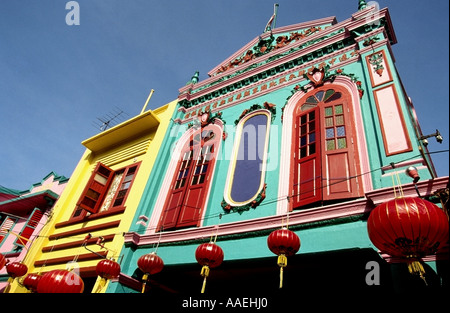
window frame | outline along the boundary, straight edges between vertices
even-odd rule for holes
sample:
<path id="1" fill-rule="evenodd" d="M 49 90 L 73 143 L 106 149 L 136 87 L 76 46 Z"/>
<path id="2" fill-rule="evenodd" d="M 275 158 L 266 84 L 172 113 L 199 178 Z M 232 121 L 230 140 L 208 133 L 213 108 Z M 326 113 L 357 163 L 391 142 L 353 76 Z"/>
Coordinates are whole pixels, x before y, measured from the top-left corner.
<path id="1" fill-rule="evenodd" d="M 17 218 L 9 217 L 11 216 L 6 215 L 0 226 L 0 231 L 2 230 L 7 220 L 9 220 L 11 221 L 11 225 L 9 227 L 4 233 L 0 232 L 0 247 L 1 247 L 4 241 L 8 236 L 9 232 L 13 229 L 17 222 Z"/>
<path id="2" fill-rule="evenodd" d="M 176 230 L 188 227 L 199 227 L 201 223 L 201 218 L 208 200 L 208 194 L 212 184 L 216 162 L 219 152 L 223 129 L 219 126 L 212 123 L 198 129 L 193 130 L 189 135 L 178 142 L 180 148 L 177 152 L 176 162 L 170 179 L 170 184 L 166 194 L 165 193 L 162 209 L 159 214 L 156 231 Z M 204 163 L 199 163 L 202 158 L 203 149 L 208 146 L 213 146 L 213 151 L 209 150 L 209 157 L 207 169 L 206 173 L 200 172 L 196 174 L 196 170 L 200 164 L 202 169 Z M 192 193 L 199 192 L 205 195 L 198 202 L 198 206 L 188 205 Z M 211 137 L 202 138 L 202 133 L 207 130 L 212 131 L 215 135 Z M 190 163 L 188 167 L 182 167 L 186 154 L 189 154 Z M 195 176 L 199 177 L 204 174 L 204 180 L 198 180 L 193 184 Z M 180 177 L 186 181 L 182 186 L 177 183 Z M 180 176 L 181 170 L 188 171 L 185 176 Z M 198 218 L 188 218 L 192 215 L 198 216 Z M 198 209 L 198 213 L 188 209 Z M 174 209 L 173 213 L 169 211 Z M 174 186 L 178 186 L 175 190 Z"/>
<path id="3" fill-rule="evenodd" d="M 135 180 L 141 164 L 141 161 L 122 167 L 116 170 L 114 170 L 108 167 L 104 164 L 100 162 L 98 162 L 87 183 L 85 188 L 80 196 L 75 208 L 71 216 L 70 220 L 74 220 L 83 219 L 87 216 L 91 216 L 100 214 L 104 214 L 107 212 L 115 210 L 121 210 L 126 207 L 125 204 L 131 189 Z M 94 210 L 90 211 L 80 206 L 80 204 L 96 175 L 100 167 L 105 167 L 111 169 L 107 182 L 104 186 L 102 196 L 98 199 L 96 204 Z M 115 175 L 122 171 L 124 171 L 122 176 L 118 185 L 120 186 L 115 192 L 114 196 L 111 200 L 110 204 L 107 209 L 101 210 L 105 199 L 108 195 L 109 190 L 112 182 L 113 182 Z M 136 168 L 133 176 L 130 182 L 126 192 L 120 205 L 114 205 L 115 202 L 121 189 L 120 189 L 126 177 L 129 170 L 134 167 Z"/>
<path id="4" fill-rule="evenodd" d="M 14 243 L 15 245 L 23 247 L 27 245 L 35 230 L 38 226 L 45 212 L 38 208 L 35 208 L 28 218 L 27 221 L 20 232 L 19 233 L 20 237 L 17 237 L 17 238 Z M 27 228 L 31 229 L 31 233 L 24 234 L 24 232 Z M 38 218 L 36 221 L 35 215 L 37 214 Z"/>
<path id="5" fill-rule="evenodd" d="M 238 207 L 246 205 L 255 200 L 263 189 L 265 184 L 265 177 L 267 164 L 269 143 L 271 120 L 272 117 L 271 112 L 265 109 L 260 109 L 253 111 L 242 118 L 236 126 L 236 134 L 229 166 L 226 183 L 224 191 L 224 200 L 233 207 Z M 234 175 L 238 156 L 241 144 L 241 139 L 244 132 L 244 128 L 247 121 L 257 115 L 265 115 L 267 119 L 266 126 L 265 124 L 266 130 L 264 138 L 263 157 L 262 155 L 261 163 L 260 178 L 259 185 L 254 195 L 253 195 L 248 199 L 244 201 L 236 201 L 232 199 L 231 193 L 233 189 Z"/>
<path id="6" fill-rule="evenodd" d="M 292 151 L 293 159 L 291 166 L 290 193 L 293 199 L 289 209 L 301 209 L 319 201 L 323 201 L 356 198 L 363 195 L 363 189 L 359 182 L 360 168 L 360 156 L 357 147 L 357 139 L 353 117 L 353 105 L 351 95 L 347 89 L 342 86 L 331 83 L 311 90 L 304 94 L 297 102 L 293 111 L 292 147 L 297 147 L 297 139 L 300 133 L 300 118 L 316 110 L 316 126 L 317 131 L 315 139 L 320 148 L 316 149 L 317 154 L 314 158 L 314 174 L 312 178 L 308 176 L 302 180 L 301 176 L 302 172 L 299 167 L 302 163 L 300 155 L 296 155 L 297 148 Z M 335 172 L 336 166 L 331 169 L 331 158 L 335 159 L 335 157 L 347 158 L 345 180 Z M 314 180 L 314 190 L 306 190 L 302 191 L 300 187 L 303 182 L 307 182 L 309 177 L 309 181 Z M 327 149 L 327 139 L 333 139 L 335 144 L 334 149 Z M 338 137 L 337 130 L 338 126 L 344 128 L 345 135 Z M 346 147 L 339 147 L 337 141 L 345 137 Z M 333 137 L 327 138 L 327 129 L 333 129 Z M 345 184 L 350 191 L 336 190 Z M 332 118 L 333 126 L 327 125 L 326 118 Z M 336 124 L 337 116 L 342 117 L 342 124 Z M 331 108 L 332 115 L 326 114 L 326 108 Z M 341 105 L 342 112 L 336 113 L 336 108 Z M 322 93 L 320 99 L 315 97 L 318 93 Z M 335 91 L 327 96 L 328 90 Z M 311 102 L 312 97 L 316 99 L 316 103 Z M 334 96 L 340 93 L 338 97 Z"/>

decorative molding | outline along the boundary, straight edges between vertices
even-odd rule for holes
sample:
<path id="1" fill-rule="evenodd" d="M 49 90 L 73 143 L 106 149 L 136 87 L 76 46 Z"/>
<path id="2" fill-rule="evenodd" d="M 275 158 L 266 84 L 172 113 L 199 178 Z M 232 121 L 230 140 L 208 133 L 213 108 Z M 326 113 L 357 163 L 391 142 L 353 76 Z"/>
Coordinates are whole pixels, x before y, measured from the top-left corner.
<path id="1" fill-rule="evenodd" d="M 187 108 L 196 106 L 229 93 L 242 87 L 291 68 L 334 53 L 350 46 L 354 46 L 356 51 L 360 43 L 363 48 L 362 41 L 375 34 L 383 33 L 387 39 L 380 40 L 380 44 L 395 44 L 396 40 L 389 14 L 387 8 L 374 12 L 364 10 L 364 15 L 355 14 L 352 18 L 339 23 L 329 18 L 306 23 L 310 27 L 317 27 L 326 22 L 332 24 L 321 31 L 313 34 L 301 41 L 299 47 L 291 47 L 292 44 L 286 45 L 278 49 L 274 49 L 260 58 L 254 58 L 243 63 L 239 62 L 233 69 L 232 73 L 224 72 L 214 76 L 221 66 L 233 62 L 242 57 L 262 40 L 266 40 L 270 37 L 268 33 L 256 38 L 210 72 L 210 78 L 195 84 L 191 84 L 180 89 L 179 104 Z M 283 37 L 287 31 L 295 32 L 301 24 L 274 30 L 273 34 Z M 377 18 L 381 23 L 366 23 L 371 15 Z M 348 55 L 343 55 L 339 60 L 342 66 L 347 63 Z"/>
<path id="2" fill-rule="evenodd" d="M 385 53 L 381 50 L 382 51 L 375 52 L 367 56 L 366 57 L 366 61 L 370 76 L 372 87 L 376 87 L 389 82 L 393 80 L 391 71 L 386 59 Z"/>
<path id="3" fill-rule="evenodd" d="M 124 234 L 125 245 L 139 247 L 150 246 L 159 242 L 162 245 L 179 243 L 184 244 L 188 241 L 200 241 L 211 237 L 211 233 L 216 233 L 224 241 L 227 237 L 244 236 L 262 232 L 266 232 L 283 226 L 287 214 L 283 214 L 222 224 L 218 227 L 214 225 L 197 228 L 181 229 L 181 230 L 141 235 L 135 232 L 128 232 Z M 294 211 L 289 214 L 289 227 L 296 228 L 300 228 L 304 225 L 320 225 L 328 220 L 350 218 L 351 221 L 355 217 L 359 219 L 364 219 L 376 205 L 394 198 L 394 194 L 392 188 L 385 188 L 372 191 L 366 194 L 365 198 L 328 205 L 309 209 Z M 450 177 L 442 177 L 417 183 L 417 186 L 422 196 L 430 196 L 435 190 L 446 188 Z M 401 185 L 405 196 L 416 196 L 417 194 L 413 183 Z"/>
<path id="4" fill-rule="evenodd" d="M 199 103 L 188 107 L 179 107 L 179 111 L 185 113 L 184 120 L 178 120 L 181 124 L 191 121 L 198 114 L 198 110 L 203 110 L 209 107 L 214 111 L 224 109 L 262 96 L 266 94 L 286 87 L 287 86 L 298 83 L 305 80 L 306 69 L 313 67 L 321 68 L 328 65 L 332 68 L 342 67 L 355 62 L 359 60 L 361 54 L 356 50 L 354 45 L 335 52 L 317 59 L 312 59 L 305 63 L 299 63 L 295 60 L 290 61 L 279 65 L 275 64 L 271 67 L 267 67 L 267 71 L 261 73 L 255 70 L 255 73 L 249 73 L 249 75 L 256 74 L 252 77 L 259 77 L 254 82 L 249 79 L 247 84 L 240 85 L 236 90 L 233 86 L 237 83 L 231 82 L 222 88 L 228 90 L 217 98 L 208 100 L 203 103 Z M 284 69 L 277 72 L 280 67 Z M 269 72 L 271 74 L 263 74 Z"/>
<path id="5" fill-rule="evenodd" d="M 426 197 L 432 195 L 434 191 L 441 189 L 446 188 L 449 181 L 449 176 L 445 177 L 441 177 L 433 179 L 421 181 L 417 182 L 416 185 L 422 197 Z M 376 205 L 385 202 L 394 198 L 394 192 L 393 187 L 389 187 L 371 191 L 366 193 L 366 197 L 372 202 Z M 413 183 L 409 184 L 402 184 L 403 195 L 406 197 L 412 196 L 411 197 L 417 196 L 417 192 Z"/>
<path id="6" fill-rule="evenodd" d="M 239 117 L 239 118 L 234 121 L 235 126 L 236 125 L 246 116 L 252 112 L 253 112 L 257 110 L 263 109 L 263 108 L 267 110 L 271 113 L 271 121 L 273 122 L 276 116 L 276 108 L 275 110 L 276 105 L 272 103 L 268 103 L 267 101 L 263 103 L 263 105 L 258 104 L 254 104 L 247 109 L 243 110 L 243 111 Z"/>
<path id="7" fill-rule="evenodd" d="M 266 195 L 266 189 L 267 185 L 268 184 L 264 183 L 262 190 L 258 193 L 255 199 L 244 205 L 240 206 L 233 206 L 227 202 L 225 201 L 225 197 L 221 203 L 221 207 L 223 208 L 226 213 L 235 212 L 237 212 L 241 214 L 245 211 L 251 210 L 249 209 L 251 208 L 255 208 L 260 205 L 263 200 L 265 199 Z"/>
<path id="8" fill-rule="evenodd" d="M 335 17 L 327 17 L 312 21 L 304 22 L 292 25 L 276 28 L 271 31 L 256 37 L 220 64 L 213 68 L 208 74 L 209 76 L 214 77 L 215 73 L 223 66 L 232 62 L 232 61 L 245 55 L 247 51 L 251 49 L 256 46 L 261 39 L 265 39 L 273 35 L 278 36 L 283 34 L 296 32 L 313 28 L 314 27 L 324 27 L 323 31 L 315 34 L 310 34 L 309 39 L 313 38 L 317 36 L 336 31 L 337 21 Z M 281 52 L 285 52 L 285 50 L 289 50 L 291 47 L 286 46 L 279 49 Z M 268 57 L 275 53 L 275 51 L 271 51 L 274 53 L 268 53 Z M 331 26 L 326 27 L 328 24 Z"/>
<path id="9" fill-rule="evenodd" d="M 160 245 L 178 242 L 184 242 L 190 240 L 203 240 L 210 237 L 212 232 L 217 232 L 217 235 L 221 237 L 235 235 L 258 232 L 282 227 L 286 215 L 279 216 L 275 215 L 255 219 L 221 224 L 219 228 L 216 225 L 197 228 L 184 229 L 176 231 L 169 231 L 161 233 L 149 234 L 141 235 L 134 232 L 125 233 L 124 240 L 127 245 L 142 246 L 152 245 L 160 241 Z M 293 227 L 304 224 L 365 214 L 369 212 L 372 208 L 372 203 L 365 198 L 331 205 L 297 211 L 289 213 L 289 226 Z"/>
<path id="10" fill-rule="evenodd" d="M 404 116 L 394 83 L 386 86 L 373 91 L 378 115 L 379 123 L 382 135 L 386 156 L 389 156 L 410 151 L 412 151 L 412 147 L 407 128 L 405 123 Z"/>
<path id="11" fill-rule="evenodd" d="M 282 35 L 275 37 L 272 31 L 267 39 L 260 37 L 257 43 L 243 55 L 229 62 L 224 65 L 221 65 L 213 75 L 213 76 L 227 71 L 236 67 L 240 65 L 265 55 L 270 52 L 287 46 L 300 41 L 314 34 L 323 30 L 321 26 L 312 26 L 302 31 L 291 32 L 289 35 L 290 36 Z M 309 42 L 306 42 L 295 48 L 301 49 Z"/>

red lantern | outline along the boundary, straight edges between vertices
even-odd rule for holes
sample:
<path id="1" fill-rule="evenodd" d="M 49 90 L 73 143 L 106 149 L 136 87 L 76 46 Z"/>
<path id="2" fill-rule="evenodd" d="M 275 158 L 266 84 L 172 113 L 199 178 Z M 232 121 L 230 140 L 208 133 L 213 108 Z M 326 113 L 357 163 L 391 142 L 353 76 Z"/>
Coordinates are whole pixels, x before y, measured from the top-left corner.
<path id="1" fill-rule="evenodd" d="M 97 287 L 96 293 L 103 289 L 106 285 L 108 279 L 110 279 L 118 277 L 121 269 L 119 264 L 112 259 L 105 259 L 97 263 L 96 270 L 97 275 L 101 277 Z"/>
<path id="2" fill-rule="evenodd" d="M 197 262 L 202 265 L 201 276 L 204 277 L 203 284 L 201 291 L 201 293 L 204 293 L 206 282 L 207 277 L 209 276 L 210 268 L 214 268 L 220 266 L 223 261 L 224 257 L 223 250 L 219 246 L 212 242 L 208 243 L 205 243 L 198 246 L 196 250 L 195 255 Z"/>
<path id="3" fill-rule="evenodd" d="M 71 271 L 65 270 L 54 270 L 44 274 L 41 278 L 38 284 L 37 289 L 37 293 L 82 293 L 84 290 L 84 283 L 82 279 L 78 275 Z"/>
<path id="4" fill-rule="evenodd" d="M 119 264 L 113 260 L 109 259 L 104 259 L 98 263 L 96 267 L 96 271 L 97 275 L 106 280 L 118 277 L 121 269 Z"/>
<path id="5" fill-rule="evenodd" d="M 396 257 L 404 258 L 407 262 L 410 273 L 418 274 L 425 282 L 424 276 L 425 271 L 419 259 L 427 255 L 434 254 L 444 244 L 448 241 L 448 233 L 449 229 L 447 216 L 439 207 L 428 201 L 415 197 L 406 197 L 404 198 L 397 198 L 383 203 L 375 208 L 371 213 L 367 221 L 368 235 L 373 244 L 383 253 Z"/>
<path id="6" fill-rule="evenodd" d="M 156 253 L 157 252 L 153 252 L 148 254 L 143 255 L 138 259 L 137 264 L 139 268 L 144 274 L 142 279 L 143 279 L 142 293 L 144 293 L 148 276 L 151 275 L 158 273 L 162 270 L 164 266 L 164 262 L 163 261 Z"/>
<path id="7" fill-rule="evenodd" d="M 5 265 L 7 260 L 6 259 L 3 254 L 0 254 L 0 271 Z"/>
<path id="8" fill-rule="evenodd" d="M 287 257 L 290 256 L 295 255 L 298 251 L 301 245 L 299 237 L 295 233 L 285 228 L 273 231 L 268 237 L 267 242 L 269 248 L 274 254 L 278 255 L 277 263 L 280 268 L 280 283 L 279 288 L 282 288 L 283 284 L 283 268 L 287 266 Z"/>
<path id="9" fill-rule="evenodd" d="M 20 277 L 26 274 L 28 270 L 27 266 L 25 264 L 18 262 L 13 262 L 8 264 L 7 263 L 6 268 L 7 272 L 11 278 L 16 279 L 14 278 Z"/>
<path id="10" fill-rule="evenodd" d="M 29 273 L 24 279 L 22 283 L 26 288 L 32 292 L 37 292 L 37 286 L 39 282 L 42 277 L 41 275 L 34 273 Z"/>

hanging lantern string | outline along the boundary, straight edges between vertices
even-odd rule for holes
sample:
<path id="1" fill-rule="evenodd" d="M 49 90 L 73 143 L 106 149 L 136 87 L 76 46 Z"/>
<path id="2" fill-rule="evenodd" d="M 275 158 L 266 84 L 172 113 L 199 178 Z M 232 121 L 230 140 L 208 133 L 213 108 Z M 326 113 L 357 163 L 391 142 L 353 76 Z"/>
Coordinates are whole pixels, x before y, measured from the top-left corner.
<path id="1" fill-rule="evenodd" d="M 391 175 L 392 179 L 394 195 L 394 198 L 397 198 L 397 194 L 396 187 L 398 190 L 398 198 L 404 197 L 403 189 L 402 186 L 398 172 L 399 171 L 393 171 L 395 172 Z M 396 163 L 392 162 L 390 164 L 392 168 L 392 169 L 396 169 L 395 164 Z M 395 183 L 395 179 L 396 177 L 397 183 Z M 395 174 L 395 178 L 394 177 Z"/>
<path id="2" fill-rule="evenodd" d="M 400 197 L 404 197 L 403 189 L 402 186 L 398 172 L 397 170 L 395 173 L 397 178 L 399 191 L 400 195 Z"/>
<path id="3" fill-rule="evenodd" d="M 222 217 L 222 213 L 220 213 L 219 216 L 219 220 L 218 224 L 214 227 L 215 236 L 213 233 L 210 238 L 210 242 L 216 243 L 218 235 L 220 222 Z M 214 242 L 213 239 L 213 235 L 214 237 Z"/>
<path id="4" fill-rule="evenodd" d="M 161 240 L 162 234 L 163 231 L 161 230 L 159 234 L 159 238 L 157 243 L 156 246 L 155 248 L 154 246 L 154 253 L 157 253 L 158 248 Z"/>
<path id="5" fill-rule="evenodd" d="M 392 177 L 392 182 L 394 194 L 394 198 L 397 198 L 396 190 L 395 179 L 394 181 L 394 177 L 392 174 L 391 179 Z"/>

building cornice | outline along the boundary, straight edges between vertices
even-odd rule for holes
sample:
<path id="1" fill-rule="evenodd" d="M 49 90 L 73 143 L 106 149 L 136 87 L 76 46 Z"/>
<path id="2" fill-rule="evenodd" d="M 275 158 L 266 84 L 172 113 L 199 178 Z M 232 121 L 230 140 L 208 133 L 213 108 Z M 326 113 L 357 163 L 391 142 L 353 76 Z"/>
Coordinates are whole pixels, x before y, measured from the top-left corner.
<path id="1" fill-rule="evenodd" d="M 150 246 L 159 243 L 160 245 L 181 244 L 185 244 L 192 241 L 201 241 L 211 237 L 212 234 L 217 234 L 221 239 L 250 236 L 255 236 L 260 233 L 268 232 L 286 225 L 287 217 L 289 220 L 289 227 L 293 229 L 300 229 L 306 225 L 317 224 L 323 225 L 332 220 L 342 219 L 350 221 L 355 220 L 351 218 L 363 219 L 367 218 L 371 211 L 376 205 L 394 198 L 393 188 L 385 188 L 370 192 L 363 198 L 345 202 L 313 208 L 295 211 L 286 214 L 276 215 L 253 219 L 227 223 L 196 228 L 192 228 L 159 233 L 145 234 L 139 234 L 135 232 L 128 232 L 124 234 L 124 239 L 125 245 L 137 247 Z M 418 182 L 417 187 L 422 197 L 431 195 L 435 191 L 446 187 L 450 177 L 442 177 L 434 179 Z M 404 197 L 413 196 L 417 196 L 416 190 L 413 184 L 405 184 L 402 187 Z"/>

